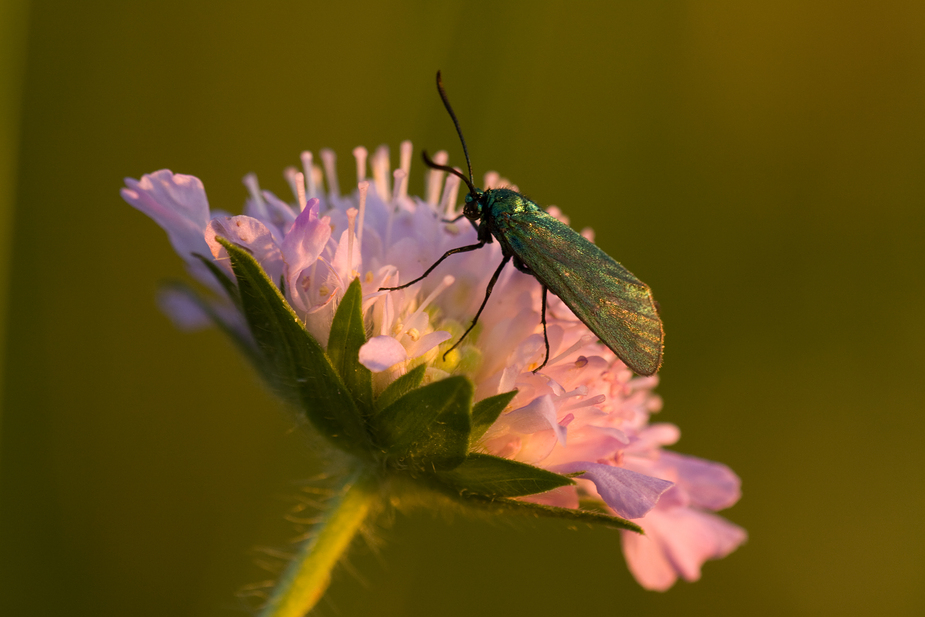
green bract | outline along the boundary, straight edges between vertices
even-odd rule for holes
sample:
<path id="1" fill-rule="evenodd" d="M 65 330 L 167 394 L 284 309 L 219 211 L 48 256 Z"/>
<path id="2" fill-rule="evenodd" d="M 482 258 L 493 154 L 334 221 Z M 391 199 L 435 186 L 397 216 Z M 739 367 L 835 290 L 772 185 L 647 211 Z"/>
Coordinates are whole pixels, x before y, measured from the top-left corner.
<path id="1" fill-rule="evenodd" d="M 575 483 L 571 478 L 526 464 L 478 452 L 478 441 L 512 400 L 517 391 L 496 395 L 473 404 L 474 387 L 468 377 L 457 375 L 422 386 L 426 367 L 418 364 L 374 397 L 370 371 L 359 363 L 358 352 L 366 340 L 360 281 L 355 279 L 344 295 L 334 316 L 326 351 L 308 334 L 276 285 L 247 251 L 224 238 L 217 239 L 228 252 L 237 285 L 231 294 L 241 310 L 257 348 L 248 353 L 270 385 L 307 418 L 316 431 L 337 448 L 352 455 L 360 472 L 378 476 L 382 482 L 400 476 L 466 505 L 503 512 L 563 518 L 641 532 L 637 525 L 624 519 L 588 510 L 574 510 L 513 500 Z M 233 282 L 217 268 L 211 270 L 226 287 Z"/>

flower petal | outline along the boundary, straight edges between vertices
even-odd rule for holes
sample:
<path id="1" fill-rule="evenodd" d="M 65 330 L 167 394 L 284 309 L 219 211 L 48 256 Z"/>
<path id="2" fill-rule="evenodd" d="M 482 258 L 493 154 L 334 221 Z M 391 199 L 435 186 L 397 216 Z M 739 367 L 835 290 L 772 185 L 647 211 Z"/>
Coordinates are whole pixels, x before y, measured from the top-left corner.
<path id="1" fill-rule="evenodd" d="M 359 349 L 359 360 L 361 364 L 373 372 L 377 373 L 385 370 L 398 363 L 408 359 L 407 353 L 402 345 L 392 337 L 383 335 L 371 338 Z"/>
<path id="2" fill-rule="evenodd" d="M 727 465 L 669 451 L 662 451 L 660 465 L 670 466 L 676 470 L 678 487 L 687 493 L 692 506 L 715 511 L 731 507 L 741 498 L 741 480 Z"/>
<path id="3" fill-rule="evenodd" d="M 554 470 L 560 473 L 574 473 L 580 471 L 586 472 L 579 478 L 592 481 L 602 499 L 621 517 L 632 519 L 644 517 L 655 506 L 661 494 L 672 486 L 672 482 L 648 476 L 622 468 L 603 464 L 579 461 L 557 466 Z"/>
<path id="4" fill-rule="evenodd" d="M 512 431 L 524 434 L 530 434 L 545 430 L 552 429 L 558 442 L 564 446 L 566 442 L 566 429 L 557 422 L 555 405 L 548 394 L 535 399 L 525 406 L 503 415 L 500 421 Z"/>
<path id="5" fill-rule="evenodd" d="M 173 173 L 165 169 L 144 175 L 140 180 L 125 178 L 126 187 L 121 190 L 121 195 L 125 201 L 151 218 L 166 231 L 171 243 L 178 254 L 190 263 L 196 262 L 195 258 L 191 258 L 191 253 L 205 254 L 207 249 L 202 234 L 209 220 L 209 206 L 201 180 L 193 176 Z"/>
<path id="6" fill-rule="evenodd" d="M 410 345 L 407 350 L 407 354 L 410 359 L 416 358 L 426 353 L 443 342 L 450 339 L 452 335 L 446 331 L 437 331 L 426 334 Z"/>
<path id="7" fill-rule="evenodd" d="M 279 247 L 269 229 L 260 220 L 244 215 L 229 217 L 217 217 L 208 222 L 204 235 L 213 256 L 222 263 L 230 270 L 230 263 L 226 249 L 216 240 L 216 236 L 222 237 L 248 250 L 263 268 L 272 281 L 277 283 L 282 273 L 282 257 Z"/>
<path id="8" fill-rule="evenodd" d="M 690 508 L 658 508 L 638 522 L 645 532 L 645 536 L 623 532 L 622 537 L 623 551 L 630 570 L 641 585 L 648 589 L 663 591 L 671 587 L 679 575 L 688 581 L 699 580 L 701 566 L 706 560 L 723 558 L 743 543 L 748 537 L 744 529 L 714 514 L 701 512 Z"/>
<path id="9" fill-rule="evenodd" d="M 305 208 L 296 218 L 291 228 L 283 240 L 281 247 L 282 256 L 287 266 L 287 276 L 294 280 L 307 267 L 311 265 L 321 254 L 331 236 L 330 217 L 318 217 L 320 201 L 316 198 L 309 200 Z"/>

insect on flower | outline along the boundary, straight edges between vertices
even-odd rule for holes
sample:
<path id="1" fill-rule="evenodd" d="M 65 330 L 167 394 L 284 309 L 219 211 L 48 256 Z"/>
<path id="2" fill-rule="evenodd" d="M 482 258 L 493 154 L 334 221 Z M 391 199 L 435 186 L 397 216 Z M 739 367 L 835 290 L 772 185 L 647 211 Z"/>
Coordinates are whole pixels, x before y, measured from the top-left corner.
<path id="1" fill-rule="evenodd" d="M 458 120 L 448 100 L 438 70 L 437 87 L 441 98 L 453 121 L 463 147 L 468 169 L 468 177 L 451 167 L 434 163 L 424 150 L 422 154 L 426 166 L 457 175 L 468 187 L 463 213 L 450 223 L 466 217 L 477 231 L 478 243 L 449 250 L 419 277 L 398 287 L 380 288 L 383 292 L 403 289 L 421 281 L 449 256 L 479 249 L 496 239 L 502 248 L 503 259 L 488 283 L 484 300 L 469 327 L 447 353 L 460 344 L 476 325 L 502 270 L 512 260 L 516 269 L 535 277 L 542 286 L 542 320 L 546 354 L 543 362 L 534 372 L 543 368 L 549 360 L 550 350 L 546 327 L 546 302 L 548 290 L 559 297 L 586 326 L 630 368 L 638 374 L 649 376 L 659 371 L 662 359 L 664 333 L 657 306 L 648 286 L 595 245 L 518 192 L 504 188 L 484 190 L 475 187 L 469 155 Z"/>

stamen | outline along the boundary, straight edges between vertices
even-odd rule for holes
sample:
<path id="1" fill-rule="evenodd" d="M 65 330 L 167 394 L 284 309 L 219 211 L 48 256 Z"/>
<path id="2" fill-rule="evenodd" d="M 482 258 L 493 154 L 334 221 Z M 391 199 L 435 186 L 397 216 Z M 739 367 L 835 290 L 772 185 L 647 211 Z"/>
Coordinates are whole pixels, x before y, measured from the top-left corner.
<path id="1" fill-rule="evenodd" d="M 406 172 L 401 169 L 397 169 L 393 172 L 394 180 L 392 202 L 393 204 L 397 203 L 400 196 L 402 187 L 406 184 Z"/>
<path id="2" fill-rule="evenodd" d="M 346 213 L 348 220 L 348 246 L 347 269 L 348 277 L 354 278 L 353 267 L 353 260 L 355 237 L 355 224 L 358 212 L 357 208 L 349 208 Z"/>
<path id="3" fill-rule="evenodd" d="M 303 151 L 301 154 L 301 159 L 303 166 L 303 172 L 306 185 L 305 192 L 308 199 L 318 197 L 318 194 L 316 186 L 313 165 L 313 154 L 309 151 Z"/>
<path id="4" fill-rule="evenodd" d="M 336 154 L 332 149 L 325 148 L 320 151 L 325 173 L 325 177 L 328 187 L 328 193 L 330 198 L 339 197 L 340 195 L 339 183 L 337 178 L 336 165 Z"/>
<path id="5" fill-rule="evenodd" d="M 399 193 L 399 197 L 403 199 L 407 198 L 408 188 L 408 179 L 410 175 L 410 170 L 413 148 L 411 141 L 406 140 L 400 143 L 400 168 L 405 174 L 402 180 Z"/>
<path id="6" fill-rule="evenodd" d="M 561 395 L 554 397 L 556 404 L 569 398 L 579 397 L 584 396 L 588 393 L 588 387 L 584 385 L 580 385 L 573 390 L 564 392 Z"/>
<path id="7" fill-rule="evenodd" d="M 561 410 L 564 411 L 570 411 L 585 407 L 596 406 L 602 404 L 606 401 L 606 396 L 602 394 L 569 405 Z"/>
<path id="8" fill-rule="evenodd" d="M 297 191 L 295 175 L 299 171 L 293 166 L 288 166 L 283 170 L 283 175 L 285 179 L 289 185 L 292 195 L 297 198 Z"/>
<path id="9" fill-rule="evenodd" d="M 500 179 L 500 173 L 493 171 L 488 171 L 484 176 L 483 184 L 484 184 L 486 190 L 496 188 L 498 187 L 498 183 Z"/>
<path id="10" fill-rule="evenodd" d="M 455 282 L 455 278 L 451 275 L 445 275 L 441 282 L 426 298 L 417 309 L 405 322 L 407 324 L 413 323 L 416 317 L 423 312 L 430 303 L 447 288 Z M 404 326 L 401 331 L 395 337 L 397 340 L 406 331 Z"/>
<path id="11" fill-rule="evenodd" d="M 269 218 L 267 206 L 261 194 L 256 174 L 252 173 L 249 173 L 243 177 L 243 181 L 255 203 L 256 209 L 261 216 L 265 218 Z"/>
<path id="12" fill-rule="evenodd" d="M 353 150 L 353 154 L 356 160 L 357 168 L 357 182 L 363 182 L 366 178 L 366 165 L 368 154 L 368 152 L 366 148 L 362 146 L 358 146 Z"/>
<path id="13" fill-rule="evenodd" d="M 563 358 L 583 347 L 588 345 L 594 341 L 595 337 L 591 335 L 584 335 L 574 344 L 568 348 L 568 349 L 549 360 L 547 364 L 549 367 L 553 365 Z"/>
<path id="14" fill-rule="evenodd" d="M 304 210 L 307 203 L 305 189 L 304 173 L 300 172 L 294 167 L 287 167 L 285 171 L 286 178 L 295 197 L 296 197 L 300 212 Z"/>
<path id="15" fill-rule="evenodd" d="M 362 242 L 364 227 L 367 195 L 369 187 L 369 182 L 364 180 L 358 183 L 359 203 L 359 213 L 357 229 L 357 236 L 360 247 L 360 251 L 362 252 Z"/>
<path id="16" fill-rule="evenodd" d="M 427 177 L 425 193 L 427 203 L 437 205 L 440 197 L 440 192 L 443 176 L 445 172 L 439 169 L 430 168 L 428 172 Z M 448 158 L 448 153 L 442 150 L 435 153 L 432 160 L 439 165 L 446 165 Z M 438 211 L 443 211 L 442 208 Z"/>
<path id="17" fill-rule="evenodd" d="M 380 145 L 376 150 L 372 159 L 372 171 L 377 193 L 383 202 L 388 202 L 390 194 L 389 181 L 389 172 L 390 168 L 389 157 L 389 148 L 385 145 Z"/>
<path id="18" fill-rule="evenodd" d="M 445 218 L 450 219 L 455 218 L 455 206 L 457 201 L 459 188 L 461 181 L 459 177 L 449 174 L 446 179 L 444 187 L 443 196 L 440 206 L 440 211 L 445 212 Z"/>
<path id="19" fill-rule="evenodd" d="M 319 193 L 323 191 L 324 181 L 324 174 L 321 168 L 317 165 L 313 165 L 312 170 L 312 174 L 314 185 L 317 187 L 316 190 Z M 326 204 L 330 207 L 332 204 Z"/>

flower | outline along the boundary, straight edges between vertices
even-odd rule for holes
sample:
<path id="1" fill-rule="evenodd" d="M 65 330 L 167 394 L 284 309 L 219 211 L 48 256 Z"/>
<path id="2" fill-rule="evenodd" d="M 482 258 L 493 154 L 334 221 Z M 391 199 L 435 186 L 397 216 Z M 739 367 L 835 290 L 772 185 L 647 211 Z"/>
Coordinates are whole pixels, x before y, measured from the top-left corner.
<path id="1" fill-rule="evenodd" d="M 322 150 L 323 173 L 308 152 L 302 154 L 303 171 L 291 167 L 284 173 L 294 192 L 291 204 L 260 188 L 254 175 L 244 178 L 250 193 L 242 216 L 210 213 L 202 184 L 195 178 L 163 170 L 127 182 L 121 196 L 162 226 L 194 277 L 215 293 L 207 301 L 178 288 L 164 291 L 161 304 L 182 327 L 218 322 L 249 350 L 260 348 L 249 316 L 231 282 L 241 275 L 230 252 L 236 246 L 254 259 L 279 290 L 305 330 L 322 345 L 327 345 L 341 304 L 354 280 L 359 280 L 362 316 L 366 331 L 354 361 L 368 369 L 372 397 L 379 397 L 404 376 L 423 371 L 419 384 L 434 384 L 458 374 L 471 382 L 476 402 L 517 391 L 468 448 L 473 461 L 506 459 L 575 479 L 518 494 L 524 502 L 574 510 L 590 504 L 640 524 L 646 535 L 623 531 L 623 550 L 632 573 L 645 588 L 667 590 L 679 577 L 695 581 L 705 560 L 724 557 L 747 539 L 742 529 L 712 513 L 735 504 L 740 495 L 740 480 L 727 466 L 664 450 L 681 437 L 675 425 L 650 422 L 663 404 L 654 391 L 659 377 L 636 377 L 562 302 L 550 294 L 547 313 L 550 359 L 541 372 L 534 373 L 546 355 L 541 322 L 541 287 L 534 278 L 509 267 L 503 271 L 476 327 L 458 346 L 447 353 L 481 305 L 487 283 L 503 256 L 497 243 L 447 259 L 422 281 L 402 290 L 384 291 L 417 278 L 447 250 L 477 242 L 471 225 L 445 222 L 454 218 L 459 179 L 440 170 L 428 169 L 424 199 L 407 195 L 412 144 L 401 145 L 401 166 L 390 174 L 388 149 L 380 146 L 369 160 L 373 178 L 367 179 L 367 150 L 356 148 L 357 191 L 342 197 L 336 181 L 334 152 Z M 495 173 L 485 177 L 486 189 L 508 184 Z M 549 213 L 568 222 L 557 208 L 548 208 Z M 434 159 L 444 165 L 448 156 L 440 151 Z"/>

